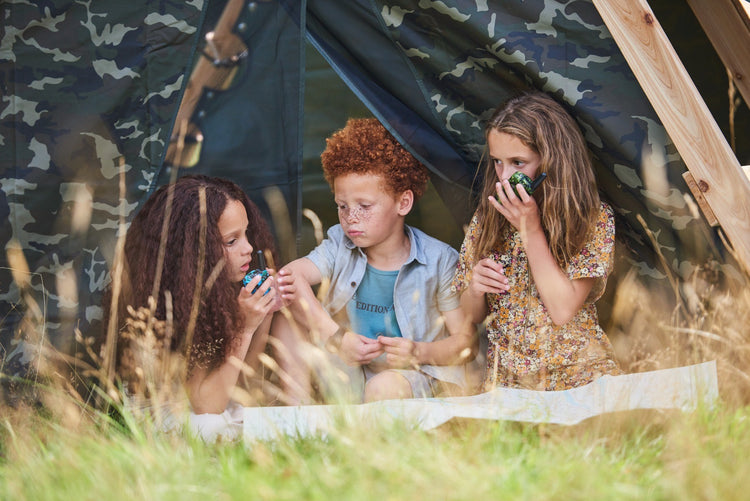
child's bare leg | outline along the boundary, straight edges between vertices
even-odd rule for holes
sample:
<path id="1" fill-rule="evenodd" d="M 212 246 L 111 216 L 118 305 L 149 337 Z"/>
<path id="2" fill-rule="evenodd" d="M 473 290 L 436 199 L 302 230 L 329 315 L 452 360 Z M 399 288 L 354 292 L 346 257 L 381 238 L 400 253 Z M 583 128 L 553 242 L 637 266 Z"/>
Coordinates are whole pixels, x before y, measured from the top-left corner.
<path id="1" fill-rule="evenodd" d="M 402 375 L 397 372 L 386 370 L 376 375 L 369 379 L 365 386 L 364 397 L 364 402 L 369 402 L 381 400 L 412 398 L 413 396 L 411 386 L 409 381 Z"/>

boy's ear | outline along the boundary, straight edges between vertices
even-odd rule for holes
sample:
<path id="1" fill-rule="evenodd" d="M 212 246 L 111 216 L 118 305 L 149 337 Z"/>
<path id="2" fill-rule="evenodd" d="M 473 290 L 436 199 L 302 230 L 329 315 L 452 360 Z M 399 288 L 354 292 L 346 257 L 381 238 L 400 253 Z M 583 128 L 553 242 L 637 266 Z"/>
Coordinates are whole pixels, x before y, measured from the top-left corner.
<path id="1" fill-rule="evenodd" d="M 399 195 L 398 202 L 398 213 L 402 216 L 406 216 L 411 210 L 413 206 L 414 202 L 414 195 L 412 190 L 407 190 Z"/>

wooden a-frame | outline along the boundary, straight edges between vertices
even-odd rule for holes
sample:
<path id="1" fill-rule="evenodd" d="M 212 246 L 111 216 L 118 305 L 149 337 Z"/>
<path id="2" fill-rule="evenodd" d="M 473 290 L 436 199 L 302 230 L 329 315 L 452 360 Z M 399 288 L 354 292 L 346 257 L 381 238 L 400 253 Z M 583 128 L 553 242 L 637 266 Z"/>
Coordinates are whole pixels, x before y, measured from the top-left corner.
<path id="1" fill-rule="evenodd" d="M 750 182 L 664 32 L 646 0 L 592 0 L 688 168 L 685 178 L 709 223 L 721 225 L 744 271 L 750 274 Z M 750 23 L 747 19 L 747 8 L 743 0 L 712 0 L 710 9 L 698 8 L 694 9 L 709 37 L 736 80 L 744 85 L 738 87 L 746 102 L 750 93 L 747 70 L 750 70 Z M 714 15 L 721 10 L 727 11 L 735 21 L 721 21 L 722 17 Z M 729 25 L 706 29 L 718 22 L 725 22 Z M 722 28 L 728 32 L 719 35 Z M 701 4 L 700 0 L 690 4 Z"/>
<path id="2" fill-rule="evenodd" d="M 723 63 L 731 75 L 737 88 L 744 99 L 745 103 L 750 103 L 750 3 L 743 0 L 687 0 L 687 1 Z"/>

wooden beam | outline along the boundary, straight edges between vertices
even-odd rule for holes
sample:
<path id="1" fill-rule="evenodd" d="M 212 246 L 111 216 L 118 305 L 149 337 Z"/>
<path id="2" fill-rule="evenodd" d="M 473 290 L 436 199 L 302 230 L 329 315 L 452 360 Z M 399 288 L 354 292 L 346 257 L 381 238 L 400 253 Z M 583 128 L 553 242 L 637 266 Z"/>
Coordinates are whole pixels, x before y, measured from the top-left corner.
<path id="1" fill-rule="evenodd" d="M 176 115 L 164 163 L 184 167 L 193 167 L 199 160 L 203 137 L 199 129 L 190 122 L 197 105 L 205 90 L 217 89 L 226 90 L 237 70 L 237 65 L 218 64 L 221 62 L 238 62 L 231 60 L 247 50 L 243 40 L 233 33 L 234 26 L 245 3 L 245 0 L 228 0 L 213 31 L 206 34 L 206 46 L 193 68 Z"/>
<path id="2" fill-rule="evenodd" d="M 746 273 L 750 274 L 750 181 L 744 174 L 738 161 L 674 50 L 646 0 L 592 0 L 674 143 L 725 233 Z"/>
<path id="3" fill-rule="evenodd" d="M 750 18 L 748 12 L 748 3 L 743 0 L 687 0 L 690 6 L 723 63 L 727 68 L 733 79 L 736 86 L 746 103 L 750 104 Z"/>
<path id="4" fill-rule="evenodd" d="M 709 225 L 714 226 L 719 226 L 719 222 L 711 208 L 706 201 L 701 188 L 693 176 L 689 171 L 683 172 L 683 178 L 691 192 Z"/>

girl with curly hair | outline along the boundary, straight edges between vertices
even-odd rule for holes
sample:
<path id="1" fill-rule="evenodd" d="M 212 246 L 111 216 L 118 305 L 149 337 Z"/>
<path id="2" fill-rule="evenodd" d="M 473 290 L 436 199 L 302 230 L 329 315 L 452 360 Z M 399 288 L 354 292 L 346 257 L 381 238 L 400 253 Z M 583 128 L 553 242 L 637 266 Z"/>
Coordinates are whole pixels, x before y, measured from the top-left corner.
<path id="1" fill-rule="evenodd" d="M 270 277 L 253 293 L 260 280 L 259 274 L 244 287 L 242 281 L 247 271 L 259 267 L 253 248 L 274 252 L 273 238 L 258 208 L 235 183 L 220 178 L 189 174 L 159 189 L 150 197 L 136 216 L 126 234 L 121 291 L 114 304 L 111 290 L 105 304 L 105 322 L 110 318 L 110 310 L 116 303 L 118 315 L 115 321 L 120 327 L 117 354 L 118 371 L 129 391 L 144 389 L 133 333 L 124 327 L 133 325 L 134 312 L 152 309 L 155 318 L 162 327 L 159 342 L 172 353 L 183 355 L 187 365 L 186 387 L 193 412 L 217 414 L 225 411 L 240 374 L 239 364 L 230 362 L 231 357 L 248 361 L 264 349 L 273 311 L 278 308 L 277 290 L 272 286 L 274 278 Z"/>
<path id="2" fill-rule="evenodd" d="M 482 198 L 470 224 L 461 249 L 454 287 L 461 292 L 461 305 L 474 323 L 486 322 L 488 341 L 487 364 L 483 386 L 486 392 L 497 386 L 528 388 L 542 390 L 563 390 L 589 383 L 601 375 L 620 373 L 610 342 L 598 323 L 595 301 L 602 295 L 613 261 L 615 224 L 612 209 L 599 198 L 591 160 L 582 134 L 576 123 L 560 104 L 544 93 L 530 93 L 513 98 L 495 111 L 486 127 L 487 154 Z M 530 195 L 521 183 L 511 185 L 509 178 L 518 171 L 532 179 L 546 173 L 546 180 Z"/>

